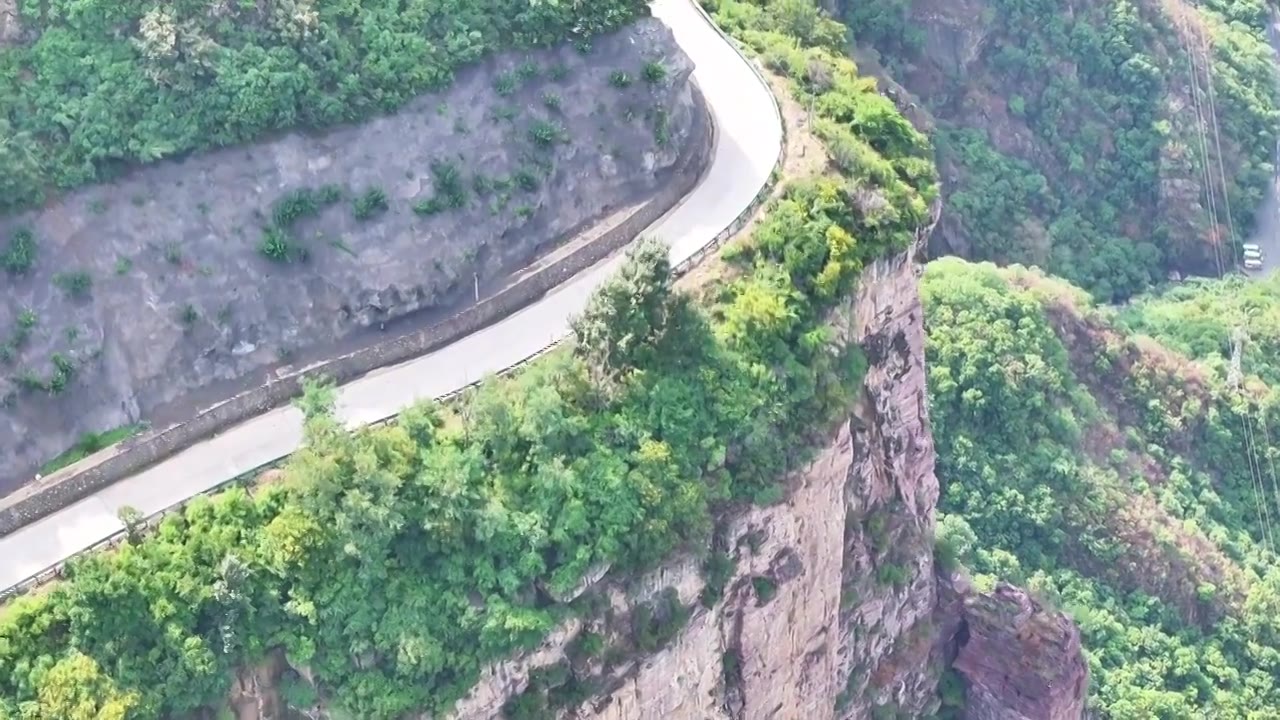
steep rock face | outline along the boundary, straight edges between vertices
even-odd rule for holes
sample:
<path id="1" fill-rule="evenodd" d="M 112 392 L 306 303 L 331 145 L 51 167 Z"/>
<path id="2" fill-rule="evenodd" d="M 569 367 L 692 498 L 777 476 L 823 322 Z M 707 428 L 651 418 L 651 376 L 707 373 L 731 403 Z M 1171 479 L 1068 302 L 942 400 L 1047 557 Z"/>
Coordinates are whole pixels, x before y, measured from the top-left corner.
<path id="1" fill-rule="evenodd" d="M 725 585 L 724 598 L 709 608 L 698 604 L 683 629 L 662 648 L 653 653 L 635 655 L 606 667 L 590 667 L 582 674 L 608 689 L 560 715 L 577 720 L 758 720 L 788 717 L 830 717 L 841 686 L 838 676 L 838 628 L 833 622 L 839 609 L 841 580 L 842 496 L 854 457 L 848 425 L 841 425 L 829 446 L 792 478 L 788 499 L 772 507 L 751 509 L 731 521 L 723 539 L 737 563 Z M 580 624 L 574 620 L 561 627 L 533 654 L 503 661 L 486 670 L 471 694 L 459 703 L 451 720 L 477 720 L 494 717 L 507 701 L 525 690 L 532 670 L 564 661 Z M 608 587 L 609 616 L 622 619 L 669 588 L 682 606 L 694 606 L 708 586 L 697 561 L 682 557 L 627 587 Z M 609 636 L 610 619 L 591 620 L 588 629 Z"/>
<path id="2" fill-rule="evenodd" d="M 952 663 L 974 690 L 966 717 L 996 720 L 1081 717 L 1087 677 L 1077 629 L 1062 613 L 1046 611 L 1018 589 L 1002 587 L 989 596 L 973 592 L 962 578 L 947 578 L 934 571 L 933 542 L 938 485 L 925 390 L 923 331 L 914 254 L 927 235 L 923 231 L 911 251 L 867 267 L 857 294 L 830 318 L 840 340 L 862 346 L 869 363 L 862 395 L 818 455 L 790 479 L 785 501 L 769 507 L 748 509 L 724 522 L 715 549 L 734 563 L 718 602 L 697 604 L 716 592 L 694 558 L 681 558 L 630 585 L 605 583 L 608 608 L 599 619 L 568 622 L 534 653 L 495 664 L 457 709 L 454 720 L 496 717 L 507 702 L 527 691 L 540 668 L 566 664 L 579 683 L 600 689 L 584 703 L 556 710 L 557 717 L 584 720 L 776 720 L 787 718 L 925 717 L 938 710 L 940 674 Z M 574 661 L 574 637 L 582 630 L 624 642 L 630 627 L 625 619 L 665 590 L 690 613 L 685 626 L 658 650 L 613 661 Z"/>
<path id="3" fill-rule="evenodd" d="M 932 545 L 939 485 L 934 472 L 935 455 L 929 429 L 924 367 L 923 315 L 918 292 L 918 266 L 911 251 L 876 263 L 865 271 L 857 293 L 832 321 L 843 339 L 863 347 L 869 364 L 862 395 L 851 412 L 855 458 L 843 495 L 846 503 L 842 580 L 845 607 L 839 614 L 842 687 L 840 717 L 863 717 L 881 705 L 915 716 L 929 712 L 935 700 L 942 646 L 933 623 L 937 601 Z M 917 239 L 917 247 L 927 239 L 927 230 Z"/>
<path id="4" fill-rule="evenodd" d="M 580 230 L 646 201 L 669 182 L 685 153 L 709 141 L 705 115 L 690 82 L 692 65 L 661 22 L 650 18 L 595 41 L 588 53 L 569 47 L 503 56 L 459 73 L 451 89 L 417 99 L 395 114 L 318 135 L 295 133 L 244 148 L 231 148 L 141 168 L 113 183 L 72 192 L 40 210 L 0 220 L 0 245 L 28 228 L 37 246 L 35 266 L 25 277 L 0 277 L 0 453 L 0 492 L 7 491 L 86 433 L 147 420 L 159 425 L 180 421 L 238 391 L 261 384 L 277 367 L 305 364 L 387 338 L 378 329 L 399 319 L 392 332 L 435 321 L 472 299 L 473 291 L 490 292 Z M 344 197 L 290 227 L 294 245 L 307 251 L 306 261 L 272 262 L 260 251 L 277 202 L 299 190 L 336 186 Z M 388 210 L 361 220 L 354 211 L 354 198 L 373 188 L 385 191 Z M 648 62 L 662 63 L 666 77 L 657 83 L 640 80 Z M 76 272 L 88 279 L 78 294 L 60 290 Z M 615 71 L 634 79 L 627 87 L 609 79 Z M 9 26 L 0 0 L 0 42 Z M 13 341 L 27 316 L 35 322 Z"/>
<path id="5" fill-rule="evenodd" d="M 967 681 L 968 691 L 966 716 L 975 720 L 1072 720 L 1083 717 L 1088 674 L 1082 653 L 1079 629 L 1061 614 L 1047 611 L 1023 590 L 1000 583 L 991 594 L 971 595 L 964 600 L 962 645 L 953 666 Z"/>

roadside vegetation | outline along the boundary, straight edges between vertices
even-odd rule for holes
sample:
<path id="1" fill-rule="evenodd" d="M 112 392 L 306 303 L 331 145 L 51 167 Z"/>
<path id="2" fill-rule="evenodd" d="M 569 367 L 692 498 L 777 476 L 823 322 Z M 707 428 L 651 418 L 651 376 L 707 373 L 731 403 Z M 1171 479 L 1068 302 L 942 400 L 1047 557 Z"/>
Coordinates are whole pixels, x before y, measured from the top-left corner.
<path id="1" fill-rule="evenodd" d="M 285 464 L 285 482 L 198 499 L 148 537 L 133 535 L 117 552 L 80 557 L 49 592 L 13 601 L 0 616 L 0 718 L 170 717 L 222 705 L 235 667 L 250 665 L 282 647 L 293 667 L 317 683 L 299 694 L 362 718 L 395 718 L 411 711 L 445 709 L 471 686 L 485 662 L 536 644 L 571 608 L 552 599 L 603 562 L 620 574 L 651 565 L 678 547 L 704 548 L 716 511 L 736 502 L 773 502 L 781 497 L 780 480 L 847 405 L 865 367 L 857 348 L 840 347 L 823 321 L 872 259 L 907 248 L 938 192 L 929 145 L 848 61 L 806 35 L 785 35 L 768 19 L 791 1 L 781 0 L 729 25 L 814 98 L 828 143 L 847 147 L 833 173 L 790 185 L 749 237 L 725 255 L 734 271 L 711 291 L 705 307 L 674 290 L 665 245 L 642 241 L 574 325 L 575 340 L 507 379 L 491 379 L 451 405 L 424 404 L 406 411 L 395 425 L 352 434 L 331 417 L 331 392 L 313 385 L 300 402 L 307 417 L 305 447 Z M 661 82 L 656 70 L 644 71 L 644 82 Z"/>
<path id="2" fill-rule="evenodd" d="M 48 475 L 73 464 L 99 451 L 136 435 L 144 430 L 147 426 L 139 424 L 131 424 L 100 432 L 86 434 L 70 449 L 51 460 L 40 468 L 40 474 Z"/>

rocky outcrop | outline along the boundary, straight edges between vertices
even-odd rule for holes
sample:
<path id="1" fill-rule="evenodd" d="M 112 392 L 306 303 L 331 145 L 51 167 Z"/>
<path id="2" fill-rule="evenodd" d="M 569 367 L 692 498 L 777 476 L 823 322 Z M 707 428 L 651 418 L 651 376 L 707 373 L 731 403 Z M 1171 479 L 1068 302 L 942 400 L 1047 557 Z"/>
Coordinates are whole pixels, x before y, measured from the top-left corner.
<path id="1" fill-rule="evenodd" d="M 971 594 L 964 600 L 962 637 L 963 642 L 953 667 L 965 678 L 967 685 L 966 717 L 975 720 L 1074 720 L 1083 717 L 1088 674 L 1081 647 L 1080 633 L 1077 627 L 1060 613 L 1048 611 L 1021 589 L 1000 583 L 990 594 Z"/>
<path id="2" fill-rule="evenodd" d="M 584 629 L 607 639 L 614 648 L 626 645 L 632 629 L 630 622 L 637 608 L 667 593 L 691 614 L 682 629 L 662 648 L 650 653 L 632 651 L 626 658 L 578 667 L 579 680 L 607 689 L 577 706 L 560 710 L 562 717 L 578 720 L 766 720 L 770 718 L 830 716 L 843 686 L 839 674 L 841 638 L 834 620 L 840 608 L 843 519 L 843 495 L 855 456 L 847 423 L 836 431 L 831 443 L 810 464 L 792 477 L 788 498 L 776 505 L 748 510 L 727 524 L 718 543 L 735 570 L 712 589 L 695 558 L 680 558 L 632 584 L 623 583 L 596 589 L 608 598 L 608 612 L 583 624 L 576 619 L 565 623 L 534 652 L 495 664 L 482 673 L 482 679 L 457 706 L 451 720 L 480 720 L 494 717 L 510 699 L 526 691 L 535 672 L 572 657 L 574 638 Z M 719 603 L 698 604 L 710 592 L 724 594 Z"/>
<path id="3" fill-rule="evenodd" d="M 417 99 L 398 113 L 320 135 L 297 133 L 245 148 L 227 149 L 138 169 L 113 183 L 68 194 L 40 210 L 0 221 L 0 246 L 27 227 L 37 245 L 35 267 L 26 276 L 5 278 L 5 299 L 0 308 L 0 492 L 8 490 L 85 434 L 143 421 L 166 427 L 293 367 L 301 367 L 431 325 L 480 295 L 491 295 L 535 261 L 604 218 L 622 217 L 672 184 L 685 156 L 709 143 L 704 112 L 690 82 L 692 65 L 661 22 L 648 18 L 612 35 L 596 38 L 586 53 L 570 47 L 503 56 L 459 73 L 450 90 Z M 301 189 L 316 189 L 336 187 L 344 197 L 295 222 L 290 234 L 307 256 L 274 263 L 260 251 L 276 202 Z M 383 189 L 389 209 L 371 217 L 357 218 L 352 199 L 373 188 Z M 647 64 L 659 62 L 666 71 L 657 83 L 642 80 Z M 611 78 L 616 72 L 633 79 L 629 84 Z M 77 277 L 79 292 L 64 290 Z"/>
<path id="4" fill-rule="evenodd" d="M 918 273 L 915 252 L 927 237 L 932 227 L 920 233 L 914 250 L 875 263 L 864 271 L 857 292 L 832 320 L 841 338 L 862 348 L 869 363 L 862 394 L 851 410 L 855 459 L 844 493 L 846 504 L 842 580 L 845 599 L 839 618 L 841 633 L 841 675 L 844 680 L 841 717 L 864 717 L 878 706 L 890 706 L 914 716 L 928 712 L 935 699 L 936 680 L 941 668 L 941 647 L 932 628 L 938 592 L 934 578 L 932 543 L 939 486 L 934 471 L 935 455 L 929 429 L 924 367 L 923 313 L 918 295 Z"/>
<path id="5" fill-rule="evenodd" d="M 711 555 L 734 569 L 718 580 L 691 557 L 680 558 L 633 584 L 605 579 L 608 608 L 600 617 L 567 623 L 534 653 L 495 664 L 457 709 L 455 720 L 486 719 L 523 694 L 540 692 L 537 678 L 558 665 L 584 687 L 598 688 L 585 703 L 547 710 L 557 717 L 580 720 L 775 720 L 790 718 L 926 717 L 940 709 L 939 678 L 951 663 L 972 688 L 966 716 L 986 720 L 1081 718 L 1087 677 L 1078 631 L 1064 615 L 1044 609 L 1021 591 L 1004 585 L 991 594 L 974 593 L 962 579 L 935 572 L 933 542 L 938 485 L 925 390 L 923 328 L 914 255 L 928 233 L 922 231 L 913 250 L 867 267 L 857 293 L 829 318 L 841 342 L 860 345 L 869 363 L 860 398 L 814 460 L 791 477 L 785 499 L 774 506 L 749 508 L 723 521 Z M 634 628 L 625 620 L 664 591 L 688 616 L 682 629 L 657 650 L 645 652 L 627 639 Z M 626 652 L 622 660 L 575 662 L 575 636 L 585 631 Z"/>
<path id="6" fill-rule="evenodd" d="M 0 47 L 16 43 L 21 37 L 22 30 L 17 0 L 0 0 Z"/>

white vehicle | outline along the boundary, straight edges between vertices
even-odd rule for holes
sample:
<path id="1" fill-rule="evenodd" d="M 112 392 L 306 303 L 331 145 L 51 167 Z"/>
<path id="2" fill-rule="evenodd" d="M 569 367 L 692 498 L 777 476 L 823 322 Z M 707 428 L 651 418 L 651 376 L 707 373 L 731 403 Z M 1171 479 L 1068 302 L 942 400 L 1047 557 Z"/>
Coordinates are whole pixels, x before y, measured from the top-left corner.
<path id="1" fill-rule="evenodd" d="M 1241 246 L 1247 255 L 1251 252 L 1258 253 L 1260 256 L 1261 250 L 1259 245 L 1255 243 L 1245 243 Z"/>
<path id="2" fill-rule="evenodd" d="M 1255 259 L 1261 261 L 1263 257 L 1261 252 L 1256 250 L 1245 249 L 1243 254 L 1244 254 L 1245 259 Z"/>
<path id="3" fill-rule="evenodd" d="M 1246 257 L 1244 261 L 1244 267 L 1248 270 L 1258 270 L 1262 268 L 1262 262 L 1260 258 L 1252 258 Z"/>

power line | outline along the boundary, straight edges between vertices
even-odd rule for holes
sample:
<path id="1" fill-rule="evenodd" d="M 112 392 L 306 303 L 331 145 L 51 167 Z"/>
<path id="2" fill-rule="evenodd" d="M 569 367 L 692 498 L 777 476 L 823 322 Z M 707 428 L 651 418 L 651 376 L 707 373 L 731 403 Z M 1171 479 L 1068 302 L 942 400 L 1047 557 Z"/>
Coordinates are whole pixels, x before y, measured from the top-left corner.
<path id="1" fill-rule="evenodd" d="M 1210 243 L 1213 249 L 1218 278 L 1223 275 L 1223 263 L 1217 239 L 1219 225 L 1216 204 L 1216 199 L 1211 174 L 1204 112 L 1200 97 L 1200 87 L 1199 76 L 1190 36 L 1189 24 L 1185 15 L 1175 11 L 1179 25 L 1179 40 L 1187 57 L 1191 85 L 1190 96 L 1195 114 L 1195 122 L 1196 138 L 1200 147 L 1200 163 L 1201 185 L 1206 197 L 1211 231 Z"/>
<path id="2" fill-rule="evenodd" d="M 1216 97 L 1215 84 L 1212 69 L 1212 54 L 1208 36 L 1202 24 L 1199 34 L 1204 55 L 1208 90 L 1208 95 L 1217 160 L 1223 191 L 1223 198 L 1229 230 L 1233 266 L 1239 268 L 1239 261 L 1236 245 L 1238 238 L 1235 227 L 1230 202 L 1224 165 L 1218 117 L 1216 109 Z"/>
<path id="3" fill-rule="evenodd" d="M 1251 419 L 1247 407 L 1240 415 L 1242 427 L 1244 431 L 1247 457 L 1249 464 L 1254 497 L 1262 525 L 1263 537 L 1270 549 L 1275 553 L 1274 532 L 1270 517 L 1270 507 L 1266 499 L 1266 490 L 1257 456 L 1257 451 Z"/>
<path id="4" fill-rule="evenodd" d="M 1232 354 L 1228 376 L 1228 383 L 1239 399 L 1244 401 L 1245 410 L 1239 413 L 1246 451 L 1246 459 L 1249 465 L 1251 487 L 1263 539 L 1271 550 L 1275 552 L 1274 540 L 1275 536 L 1270 517 L 1270 509 L 1266 499 L 1266 489 L 1256 451 L 1256 438 L 1248 411 L 1249 403 L 1243 392 L 1242 385 L 1243 378 L 1242 363 L 1245 335 L 1241 326 L 1237 325 L 1231 333 Z M 1277 488 L 1275 477 L 1273 472 L 1273 488 L 1276 492 L 1278 508 L 1280 508 L 1280 492 Z"/>
<path id="5" fill-rule="evenodd" d="M 1277 507 L 1280 508 L 1280 480 L 1277 476 L 1275 461 L 1271 451 L 1272 447 L 1266 414 L 1264 412 L 1258 421 L 1264 432 L 1264 438 L 1266 445 L 1264 454 L 1268 461 L 1270 473 L 1272 479 L 1273 491 L 1276 497 Z"/>

